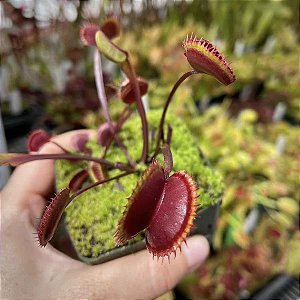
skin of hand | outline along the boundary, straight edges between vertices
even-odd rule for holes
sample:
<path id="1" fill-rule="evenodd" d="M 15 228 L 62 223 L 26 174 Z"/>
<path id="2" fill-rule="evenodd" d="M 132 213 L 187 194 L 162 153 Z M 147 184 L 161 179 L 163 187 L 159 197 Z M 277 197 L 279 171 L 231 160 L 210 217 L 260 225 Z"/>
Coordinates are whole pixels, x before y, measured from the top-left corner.
<path id="1" fill-rule="evenodd" d="M 69 257 L 57 250 L 49 244 L 44 248 L 39 247 L 34 237 L 36 218 L 41 216 L 47 202 L 47 197 L 54 189 L 54 163 L 51 159 L 27 163 L 16 168 L 9 181 L 0 194 L 1 212 L 1 283 L 2 289 L 1 293 L 2 299 L 114 299 L 153 299 L 172 289 L 182 277 L 201 265 L 209 253 L 209 246 L 207 240 L 201 236 L 194 236 L 187 239 L 187 245 L 182 245 L 182 252 L 177 251 L 176 260 L 172 255 L 170 264 L 167 260 L 157 262 L 147 250 L 142 251 L 96 266 L 90 266 Z M 68 149 L 72 148 L 72 136 L 79 132 L 87 132 L 90 136 L 95 133 L 91 131 L 75 131 L 57 136 L 53 140 Z M 39 153 L 61 153 L 60 149 L 52 143 L 47 143 L 40 149 Z"/>

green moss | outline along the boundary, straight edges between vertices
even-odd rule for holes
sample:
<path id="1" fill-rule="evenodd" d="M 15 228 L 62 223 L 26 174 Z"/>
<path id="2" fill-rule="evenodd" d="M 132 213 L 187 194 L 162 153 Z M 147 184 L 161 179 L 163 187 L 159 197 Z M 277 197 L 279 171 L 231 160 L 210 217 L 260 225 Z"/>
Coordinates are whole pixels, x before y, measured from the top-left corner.
<path id="1" fill-rule="evenodd" d="M 136 185 L 139 178 L 138 174 L 133 174 L 114 181 L 90 190 L 83 194 L 70 204 L 66 210 L 66 223 L 72 240 L 77 250 L 82 256 L 89 257 L 96 257 L 109 250 L 115 248 L 115 243 L 113 235 L 117 227 L 118 220 L 122 217 L 123 208 Z M 194 177 L 198 184 L 199 188 L 199 204 L 202 208 L 220 201 L 223 189 L 222 181 L 220 175 L 207 166 L 199 154 L 196 141 L 186 126 L 178 117 L 172 116 L 168 116 L 166 124 L 172 124 L 173 132 L 171 145 L 174 163 L 173 171 L 184 170 Z M 126 122 L 120 136 L 127 147 L 133 159 L 138 160 L 141 154 L 142 146 L 142 139 L 139 116 L 136 116 Z M 87 167 L 87 163 L 81 162 L 80 164 L 62 161 L 57 162 L 57 185 L 58 189 L 65 187 L 74 174 L 81 168 Z M 151 152 L 154 152 L 156 132 L 154 129 L 158 127 L 161 111 L 152 111 L 147 114 L 151 134 L 150 143 Z M 126 162 L 126 159 L 122 151 L 116 147 L 111 147 L 106 157 L 108 160 Z M 99 148 L 95 141 L 90 141 L 88 146 L 92 151 L 95 156 L 99 156 L 103 150 Z M 110 177 L 120 173 L 117 169 L 109 172 Z M 131 242 L 139 240 L 143 237 L 139 236 Z M 143 171 L 147 166 L 138 166 Z"/>

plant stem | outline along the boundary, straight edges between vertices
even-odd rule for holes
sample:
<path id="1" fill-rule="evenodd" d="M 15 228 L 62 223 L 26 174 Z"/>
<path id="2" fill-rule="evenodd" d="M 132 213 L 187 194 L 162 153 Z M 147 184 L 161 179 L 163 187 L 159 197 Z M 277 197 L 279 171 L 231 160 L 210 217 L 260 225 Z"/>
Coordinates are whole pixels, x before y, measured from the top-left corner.
<path id="1" fill-rule="evenodd" d="M 130 117 L 133 111 L 134 110 L 129 110 L 130 108 L 131 107 L 127 105 L 123 110 L 121 113 L 115 128 L 115 132 L 117 133 L 120 132 L 121 129 L 126 120 Z M 105 157 L 111 145 L 114 138 L 113 136 L 112 136 L 109 141 L 106 147 L 103 155 L 102 158 L 106 158 Z"/>
<path id="2" fill-rule="evenodd" d="M 172 171 L 173 165 L 173 158 L 171 150 L 169 144 L 165 143 L 161 148 L 161 151 L 164 157 L 164 171 L 166 179 L 168 178 L 171 171 Z"/>
<path id="3" fill-rule="evenodd" d="M 99 53 L 98 49 L 95 50 L 94 59 L 94 72 L 97 90 L 98 97 L 100 102 L 103 109 L 104 116 L 112 132 L 113 132 L 113 125 L 109 114 L 107 98 L 105 92 L 102 69 L 100 53 Z M 116 141 L 120 149 L 122 150 L 131 166 L 134 166 L 133 160 L 130 156 L 128 151 L 126 147 L 119 138 L 117 132 L 113 135 L 113 137 Z"/>
<path id="4" fill-rule="evenodd" d="M 100 53 L 99 53 L 98 49 L 96 49 L 94 55 L 94 73 L 97 91 L 98 97 L 99 100 L 103 110 L 104 116 L 107 122 L 111 125 L 111 119 L 109 113 L 105 91 L 103 80 L 102 66 L 101 61 Z"/>
<path id="5" fill-rule="evenodd" d="M 63 151 L 64 153 L 71 154 L 71 152 L 56 142 L 51 140 L 50 141 L 51 143 L 55 145 Z"/>
<path id="6" fill-rule="evenodd" d="M 172 135 L 173 129 L 171 125 L 169 124 L 168 123 L 168 128 L 167 135 L 166 144 L 170 146 Z"/>
<path id="7" fill-rule="evenodd" d="M 181 84 L 189 77 L 194 74 L 198 74 L 198 72 L 194 70 L 193 70 L 183 74 L 178 80 L 173 87 L 169 95 L 165 105 L 164 108 L 161 118 L 157 138 L 156 148 L 154 153 L 152 159 L 159 153 L 160 145 L 160 141 L 163 133 L 163 129 L 167 110 L 172 99 L 176 91 Z"/>
<path id="8" fill-rule="evenodd" d="M 140 160 L 143 163 L 145 163 L 147 159 L 149 144 L 149 132 L 147 120 L 144 107 L 142 101 L 140 91 L 137 80 L 135 72 L 131 64 L 129 59 L 127 58 L 125 62 L 122 64 L 122 68 L 125 73 L 128 77 L 131 85 L 133 87 L 138 109 L 140 116 L 142 125 L 143 137 L 143 148 Z"/>
<path id="9" fill-rule="evenodd" d="M 100 158 L 93 157 L 89 155 L 67 154 L 63 153 L 65 154 L 14 154 L 14 155 L 11 159 L 7 160 L 5 164 L 1 164 L 3 165 L 7 165 L 16 166 L 29 162 L 38 160 L 53 159 L 78 160 L 80 160 L 93 161 L 114 169 L 117 169 L 127 171 L 131 171 L 135 170 L 131 167 L 123 163 L 119 162 L 111 162 L 107 160 Z"/>
<path id="10" fill-rule="evenodd" d="M 127 105 L 121 113 L 119 119 L 115 128 L 115 131 L 113 135 L 110 139 L 106 147 L 105 148 L 102 158 L 106 158 L 105 157 L 111 145 L 113 140 L 114 140 L 116 135 L 120 132 L 123 125 L 133 112 L 132 110 L 129 110 L 129 106 Z M 118 144 L 126 156 L 127 159 L 130 165 L 134 168 L 135 168 L 136 164 L 135 162 L 130 155 L 126 147 L 122 141 L 122 140 L 118 138 Z"/>
<path id="11" fill-rule="evenodd" d="M 98 181 L 87 186 L 79 190 L 73 194 L 70 198 L 69 203 L 72 201 L 81 194 L 90 189 L 97 186 L 120 178 L 131 174 L 137 172 L 135 171 L 130 171 L 123 173 L 113 177 L 106 179 Z"/>

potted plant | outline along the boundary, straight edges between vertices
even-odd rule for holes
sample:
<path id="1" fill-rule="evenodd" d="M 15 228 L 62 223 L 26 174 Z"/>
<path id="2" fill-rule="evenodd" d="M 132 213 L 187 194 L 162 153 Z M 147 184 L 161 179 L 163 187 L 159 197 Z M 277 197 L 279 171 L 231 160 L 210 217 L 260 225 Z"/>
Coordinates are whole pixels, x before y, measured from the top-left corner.
<path id="1" fill-rule="evenodd" d="M 174 94 L 182 82 L 192 75 L 205 73 L 213 76 L 222 83 L 227 85 L 235 81 L 235 75 L 222 55 L 209 41 L 191 36 L 186 38 L 183 43 L 185 55 L 193 69 L 180 77 L 172 89 L 163 109 L 145 112 L 141 96 L 147 92 L 148 82 L 136 75 L 127 52 L 115 45 L 111 40 L 119 33 L 118 24 L 113 20 L 108 20 L 104 27 L 91 24 L 83 26 L 81 30 L 81 39 L 86 45 L 95 47 L 94 67 L 97 90 L 106 122 L 100 126 L 95 139 L 88 139 L 87 135 L 78 134 L 74 140 L 74 152 L 59 145 L 64 154 L 1 154 L 0 163 L 15 166 L 29 161 L 41 159 L 57 159 L 57 185 L 58 193 L 45 210 L 38 228 L 38 239 L 40 246 L 45 246 L 52 238 L 65 210 L 65 222 L 72 241 L 81 259 L 89 263 L 100 263 L 146 247 L 157 258 L 168 257 L 178 249 L 191 231 L 204 234 L 210 237 L 214 227 L 222 197 L 223 188 L 221 176 L 209 166 L 187 126 L 176 115 L 166 114 Z M 101 66 L 100 53 L 119 65 L 128 79 L 124 81 L 119 91 L 119 97 L 126 105 L 116 121 L 111 119 L 105 94 Z M 44 131 L 39 130 L 32 133 L 28 140 L 28 150 L 35 151 L 46 142 L 51 141 L 51 137 Z M 133 110 L 136 105 L 137 113 Z M 197 216 L 201 216 L 193 223 Z"/>

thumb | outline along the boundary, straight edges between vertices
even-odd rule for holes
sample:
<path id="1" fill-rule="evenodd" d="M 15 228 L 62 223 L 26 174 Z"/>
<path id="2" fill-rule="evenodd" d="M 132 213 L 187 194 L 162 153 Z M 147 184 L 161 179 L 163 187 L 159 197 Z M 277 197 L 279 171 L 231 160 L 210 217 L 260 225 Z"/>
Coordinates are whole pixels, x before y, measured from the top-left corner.
<path id="1" fill-rule="evenodd" d="M 193 236 L 187 240 L 187 246 L 183 244 L 181 253 L 177 253 L 177 257 L 174 260 L 173 255 L 169 262 L 165 259 L 163 262 L 154 260 L 148 251 L 144 250 L 97 266 L 83 266 L 73 271 L 68 277 L 68 284 L 60 289 L 59 296 L 73 296 L 79 298 L 104 299 L 108 296 L 113 299 L 152 299 L 157 297 L 172 289 L 184 276 L 200 266 L 209 254 L 209 245 L 207 239 L 202 236 Z"/>

